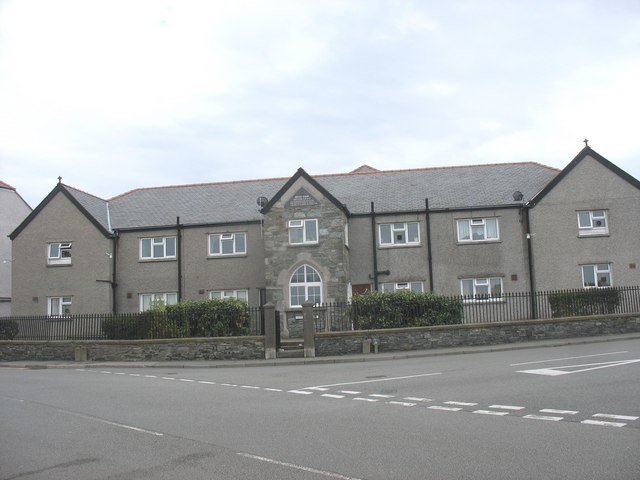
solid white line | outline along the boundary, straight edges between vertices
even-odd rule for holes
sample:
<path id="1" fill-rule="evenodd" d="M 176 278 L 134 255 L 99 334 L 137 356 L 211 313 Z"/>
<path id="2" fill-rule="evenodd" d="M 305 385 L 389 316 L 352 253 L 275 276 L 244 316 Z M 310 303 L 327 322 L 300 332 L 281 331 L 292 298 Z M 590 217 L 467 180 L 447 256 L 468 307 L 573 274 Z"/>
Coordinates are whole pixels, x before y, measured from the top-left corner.
<path id="1" fill-rule="evenodd" d="M 490 405 L 489 408 L 501 409 L 506 410 L 512 410 L 516 411 L 518 410 L 522 410 L 526 407 L 519 406 L 505 405 Z"/>
<path id="2" fill-rule="evenodd" d="M 577 411 L 562 410 L 550 409 L 543 409 L 539 411 L 542 413 L 547 413 L 565 415 L 574 415 L 580 413 Z"/>
<path id="3" fill-rule="evenodd" d="M 477 411 L 473 411 L 473 413 L 478 414 L 501 416 L 509 415 L 509 412 L 499 411 L 479 410 L 475 410 Z"/>
<path id="4" fill-rule="evenodd" d="M 345 395 L 327 394 L 326 393 L 321 395 L 323 397 L 333 398 L 340 399 L 345 398 Z"/>
<path id="5" fill-rule="evenodd" d="M 357 395 L 362 393 L 358 391 L 341 390 L 340 393 L 343 393 L 351 395 Z"/>
<path id="6" fill-rule="evenodd" d="M 544 363 L 558 361 L 570 360 L 574 359 L 594 357 L 599 356 L 612 355 L 628 353 L 628 351 L 621 351 L 619 352 L 612 352 L 597 354 L 580 356 L 560 358 L 553 359 L 547 360 L 543 360 L 528 362 L 510 364 L 510 366 L 517 366 L 533 364 L 540 363 Z"/>
<path id="7" fill-rule="evenodd" d="M 300 390 L 290 390 L 286 392 L 288 393 L 292 393 L 302 395 L 309 395 L 314 393 L 310 391 Z"/>
<path id="8" fill-rule="evenodd" d="M 106 420 L 99 418 L 78 413 L 64 410 L 57 410 L 60 412 L 65 414 L 82 418 L 106 424 L 139 432 L 156 436 L 163 436 L 163 433 L 147 430 L 129 425 L 119 423 Z"/>
<path id="9" fill-rule="evenodd" d="M 445 404 L 449 405 L 468 406 L 475 406 L 478 404 L 476 403 L 463 402 L 453 401 L 446 401 Z"/>
<path id="10" fill-rule="evenodd" d="M 521 418 L 532 419 L 550 421 L 559 421 L 563 420 L 563 417 L 547 416 L 529 415 L 525 416 Z"/>
<path id="11" fill-rule="evenodd" d="M 584 420 L 580 423 L 584 424 L 593 425 L 603 426 L 622 427 L 626 426 L 626 423 L 610 422 L 603 421 L 589 420 Z"/>
<path id="12" fill-rule="evenodd" d="M 352 399 L 356 401 L 363 401 L 372 403 L 380 401 L 376 399 L 357 397 L 356 397 Z"/>
<path id="13" fill-rule="evenodd" d="M 428 408 L 430 409 L 447 411 L 451 411 L 456 412 L 462 410 L 462 408 L 454 407 L 448 407 L 435 405 L 433 406 L 429 406 Z"/>
<path id="14" fill-rule="evenodd" d="M 421 377 L 439 375 L 443 373 L 437 372 L 435 373 L 422 374 L 394 377 L 377 379 L 361 381 L 349 382 L 332 384 L 328 385 L 324 385 L 313 387 L 305 387 L 308 388 L 320 388 L 340 386 L 346 385 L 350 385 L 370 383 L 398 380 L 412 378 L 417 378 Z"/>
<path id="15" fill-rule="evenodd" d="M 198 381 L 198 383 L 203 384 L 211 385 L 215 385 L 216 383 L 217 382 L 205 381 Z"/>
<path id="16" fill-rule="evenodd" d="M 412 403 L 395 401 L 389 401 L 388 404 L 403 406 L 408 407 L 416 406 L 416 403 Z"/>
<path id="17" fill-rule="evenodd" d="M 528 373 L 552 376 L 565 375 L 565 374 L 580 373 L 595 370 L 606 368 L 628 365 L 629 364 L 640 362 L 640 359 L 634 359 L 630 360 L 627 360 L 589 364 L 573 365 L 531 370 L 518 371 L 518 373 Z M 585 368 L 577 370 L 565 371 L 560 369 L 575 368 L 577 367 L 592 367 L 590 368 Z"/>
<path id="18" fill-rule="evenodd" d="M 280 461 L 264 457 L 238 452 L 237 455 L 277 465 L 291 468 L 307 472 L 341 480 L 362 480 L 355 477 L 350 477 L 346 476 L 336 473 L 325 471 L 320 470 L 312 468 Z"/>
<path id="19" fill-rule="evenodd" d="M 368 396 L 378 398 L 393 398 L 396 396 L 392 395 L 376 394 L 371 394 Z"/>
<path id="20" fill-rule="evenodd" d="M 429 402 L 434 400 L 428 398 L 414 397 L 405 397 L 402 399 L 406 400 L 420 402 Z"/>
<path id="21" fill-rule="evenodd" d="M 611 414 L 596 414 L 592 416 L 594 417 L 601 418 L 606 418 L 618 420 L 622 420 L 633 421 L 638 419 L 640 417 L 634 416 L 613 415 Z"/>

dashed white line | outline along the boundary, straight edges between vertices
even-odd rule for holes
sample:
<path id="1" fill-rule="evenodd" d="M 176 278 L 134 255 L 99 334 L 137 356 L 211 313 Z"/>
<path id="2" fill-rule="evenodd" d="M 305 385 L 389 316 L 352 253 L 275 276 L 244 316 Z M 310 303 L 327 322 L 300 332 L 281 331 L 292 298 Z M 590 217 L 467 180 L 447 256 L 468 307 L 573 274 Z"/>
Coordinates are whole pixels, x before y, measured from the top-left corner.
<path id="1" fill-rule="evenodd" d="M 582 424 L 593 425 L 604 426 L 619 427 L 623 427 L 627 425 L 626 423 L 616 422 L 601 421 L 595 420 L 585 420 L 581 421 Z"/>
<path id="2" fill-rule="evenodd" d="M 261 387 L 255 386 L 245 385 L 241 385 L 240 388 L 251 389 L 257 390 L 261 389 Z"/>
<path id="3" fill-rule="evenodd" d="M 362 401 L 372 403 L 380 401 L 378 399 L 366 398 L 358 397 L 353 398 L 354 401 Z"/>
<path id="4" fill-rule="evenodd" d="M 208 381 L 204 381 L 200 380 L 202 381 L 198 381 L 198 383 L 203 384 L 211 385 L 215 385 L 217 383 L 215 382 Z"/>
<path id="5" fill-rule="evenodd" d="M 301 395 L 309 395 L 313 394 L 313 392 L 304 390 L 288 390 L 287 393 L 291 393 Z"/>
<path id="6" fill-rule="evenodd" d="M 473 411 L 473 413 L 478 414 L 489 415 L 500 416 L 504 416 L 509 415 L 509 412 L 501 411 L 480 410 L 475 410 L 477 411 Z"/>
<path id="7" fill-rule="evenodd" d="M 322 391 L 328 391 L 329 389 L 330 388 L 318 387 L 309 387 L 305 389 L 311 390 Z"/>
<path id="8" fill-rule="evenodd" d="M 339 392 L 342 393 L 350 395 L 357 395 L 362 393 L 358 391 L 342 390 Z"/>
<path id="9" fill-rule="evenodd" d="M 126 375 L 126 372 L 115 372 L 114 375 Z"/>
<path id="10" fill-rule="evenodd" d="M 238 452 L 237 455 L 281 466 L 295 469 L 304 471 L 310 473 L 320 475 L 327 477 L 334 478 L 341 480 L 361 480 L 357 478 L 345 476 L 337 473 L 319 470 L 312 468 L 280 461 L 268 458 L 240 452 Z"/>
<path id="11" fill-rule="evenodd" d="M 433 401 L 433 400 L 429 398 L 415 397 L 405 397 L 402 399 L 406 400 L 418 402 L 429 402 Z"/>
<path id="12" fill-rule="evenodd" d="M 600 413 L 598 414 L 593 415 L 593 417 L 600 418 L 605 418 L 617 420 L 622 420 L 633 421 L 638 419 L 640 417 L 636 416 L 625 416 L 621 415 L 603 414 Z"/>
<path id="13" fill-rule="evenodd" d="M 131 374 L 130 372 L 129 376 L 136 377 L 141 377 L 141 374 Z"/>
<path id="14" fill-rule="evenodd" d="M 575 415 L 579 413 L 578 411 L 566 410 L 547 409 L 544 409 L 540 410 L 540 413 L 546 413 L 564 415 Z"/>
<path id="15" fill-rule="evenodd" d="M 479 404 L 475 403 L 467 402 L 449 401 L 445 401 L 447 402 L 443 402 L 447 405 L 469 406 L 475 406 Z"/>
<path id="16" fill-rule="evenodd" d="M 388 404 L 402 406 L 409 407 L 416 406 L 416 403 L 403 402 L 397 401 L 389 401 Z"/>
<path id="17" fill-rule="evenodd" d="M 186 379 L 182 378 L 177 380 L 180 380 L 178 381 L 187 382 L 195 382 L 195 381 L 191 379 Z"/>
<path id="18" fill-rule="evenodd" d="M 460 407 L 448 407 L 436 405 L 432 406 L 427 407 L 430 409 L 439 410 L 456 412 L 462 410 L 462 408 Z"/>
<path id="19" fill-rule="evenodd" d="M 389 399 L 387 398 L 392 398 L 396 397 L 394 395 L 376 394 L 371 394 L 369 396 L 371 397 L 380 398 Z"/>
<path id="20" fill-rule="evenodd" d="M 504 410 L 510 410 L 517 411 L 522 410 L 526 407 L 519 406 L 507 405 L 490 405 L 489 408 L 499 409 Z"/>
<path id="21" fill-rule="evenodd" d="M 155 375 L 144 375 L 145 378 L 157 378 L 157 376 Z"/>
<path id="22" fill-rule="evenodd" d="M 113 372 L 109 371 L 101 371 L 98 373 L 105 374 L 110 374 Z"/>
<path id="23" fill-rule="evenodd" d="M 326 393 L 321 395 L 323 397 L 339 399 L 345 398 L 345 396 L 344 395 L 330 394 Z"/>
<path id="24" fill-rule="evenodd" d="M 161 377 L 161 379 L 170 380 L 176 380 L 176 378 L 172 377 L 163 377 L 165 376 Z"/>
<path id="25" fill-rule="evenodd" d="M 221 386 L 238 387 L 237 386 L 236 384 L 223 383 L 220 383 Z"/>
<path id="26" fill-rule="evenodd" d="M 540 420 L 547 421 L 559 421 L 563 420 L 563 417 L 550 416 L 530 415 L 526 415 L 521 418 Z"/>
<path id="27" fill-rule="evenodd" d="M 165 434 L 158 432 L 152 431 L 129 425 L 119 423 L 106 420 L 100 418 L 69 411 L 60 409 L 58 411 L 65 414 L 74 416 L 106 424 L 139 432 L 156 436 L 162 436 Z"/>
<path id="28" fill-rule="evenodd" d="M 284 391 L 282 389 L 272 388 L 265 388 L 267 387 L 263 388 L 263 390 L 273 392 L 280 392 Z"/>

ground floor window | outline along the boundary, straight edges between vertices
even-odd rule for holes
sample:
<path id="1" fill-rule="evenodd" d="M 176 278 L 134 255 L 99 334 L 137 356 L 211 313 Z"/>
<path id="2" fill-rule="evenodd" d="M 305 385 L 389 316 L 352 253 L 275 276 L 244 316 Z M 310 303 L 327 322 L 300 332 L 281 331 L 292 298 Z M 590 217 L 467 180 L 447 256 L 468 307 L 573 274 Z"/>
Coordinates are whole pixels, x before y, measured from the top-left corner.
<path id="1" fill-rule="evenodd" d="M 290 307 L 301 307 L 305 301 L 310 301 L 316 304 L 322 304 L 322 282 L 319 273 L 312 267 L 308 265 L 302 265 L 294 272 L 290 280 Z"/>
<path id="2" fill-rule="evenodd" d="M 148 310 L 153 307 L 165 305 L 173 305 L 177 303 L 177 293 L 173 292 L 167 293 L 160 293 L 140 294 L 140 311 L 143 312 Z"/>
<path id="3" fill-rule="evenodd" d="M 70 297 L 48 297 L 48 315 L 53 316 L 71 315 L 72 298 Z"/>
<path id="4" fill-rule="evenodd" d="M 612 287 L 611 276 L 611 268 L 610 264 L 594 264 L 592 265 L 582 265 L 582 276 L 584 288 L 603 287 Z"/>
<path id="5" fill-rule="evenodd" d="M 498 277 L 489 277 L 485 278 L 479 278 L 461 279 L 461 292 L 465 300 L 472 301 L 483 301 L 501 298 L 503 290 L 502 283 L 502 278 Z"/>
<path id="6" fill-rule="evenodd" d="M 423 293 L 423 282 L 413 281 L 415 282 L 409 282 L 387 283 L 382 283 L 380 287 L 381 291 L 386 292 L 393 292 L 401 290 L 410 290 L 414 292 Z"/>
<path id="7" fill-rule="evenodd" d="M 215 290 L 209 292 L 209 299 L 221 299 L 234 298 L 242 300 L 248 302 L 248 289 L 238 289 L 236 290 Z"/>

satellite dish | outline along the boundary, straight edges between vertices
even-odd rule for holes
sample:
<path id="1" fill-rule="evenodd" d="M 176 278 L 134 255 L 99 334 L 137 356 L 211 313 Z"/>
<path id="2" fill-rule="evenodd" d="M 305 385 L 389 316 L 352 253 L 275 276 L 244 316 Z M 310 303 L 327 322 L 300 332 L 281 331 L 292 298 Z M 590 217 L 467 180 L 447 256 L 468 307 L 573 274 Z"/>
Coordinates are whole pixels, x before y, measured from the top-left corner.
<path id="1" fill-rule="evenodd" d="M 268 201 L 267 197 L 261 196 L 256 199 L 256 201 L 257 205 L 261 208 L 263 208 L 267 205 Z"/>
<path id="2" fill-rule="evenodd" d="M 523 197 L 523 195 L 520 191 L 516 191 L 513 193 L 513 197 L 514 201 L 522 201 Z"/>

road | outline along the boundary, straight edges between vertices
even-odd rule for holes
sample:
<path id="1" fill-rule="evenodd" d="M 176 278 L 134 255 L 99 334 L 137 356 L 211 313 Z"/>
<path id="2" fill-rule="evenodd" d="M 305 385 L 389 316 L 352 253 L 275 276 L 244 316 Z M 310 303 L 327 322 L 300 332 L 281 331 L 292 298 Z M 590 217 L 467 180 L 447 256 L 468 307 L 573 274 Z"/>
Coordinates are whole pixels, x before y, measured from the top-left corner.
<path id="1" fill-rule="evenodd" d="M 394 479 L 640 479 L 640 339 L 547 348 L 525 349 L 371 362 L 215 369 L 164 368 L 0 369 L 0 479 L 245 479 L 250 478 L 273 479 L 353 480 Z"/>

